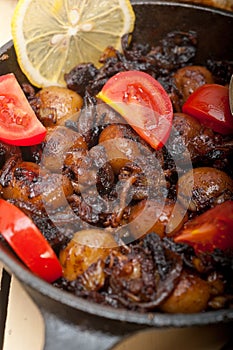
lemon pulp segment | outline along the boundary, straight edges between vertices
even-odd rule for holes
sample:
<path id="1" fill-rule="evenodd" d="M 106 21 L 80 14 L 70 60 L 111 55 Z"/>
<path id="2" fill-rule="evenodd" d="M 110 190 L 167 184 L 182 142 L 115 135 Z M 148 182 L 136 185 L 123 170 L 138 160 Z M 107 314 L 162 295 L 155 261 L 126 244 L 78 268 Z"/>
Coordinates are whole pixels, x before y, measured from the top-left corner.
<path id="1" fill-rule="evenodd" d="M 22 70 L 31 82 L 38 87 L 52 85 L 65 85 L 64 78 L 64 74 L 69 72 L 76 64 L 91 62 L 99 67 L 99 59 L 103 51 L 110 45 L 119 50 L 121 49 L 121 39 L 122 35 L 133 31 L 135 18 L 134 13 L 129 0 L 45 0 L 20 0 L 16 7 L 12 21 L 12 36 L 19 64 Z"/>

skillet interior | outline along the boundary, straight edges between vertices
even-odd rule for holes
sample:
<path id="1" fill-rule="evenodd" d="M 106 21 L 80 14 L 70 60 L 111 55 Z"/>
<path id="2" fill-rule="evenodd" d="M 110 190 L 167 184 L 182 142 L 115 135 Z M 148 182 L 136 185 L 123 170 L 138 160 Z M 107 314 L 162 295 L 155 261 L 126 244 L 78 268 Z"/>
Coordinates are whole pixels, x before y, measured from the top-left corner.
<path id="1" fill-rule="evenodd" d="M 149 1 L 132 1 L 137 19 L 135 31 L 133 37 L 135 41 L 140 42 L 146 41 L 151 42 L 155 37 L 157 41 L 167 33 L 173 30 L 193 30 L 197 32 L 199 40 L 198 51 L 195 64 L 204 64 L 207 57 L 211 57 L 217 59 L 233 59 L 233 49 L 232 45 L 233 29 L 233 14 L 214 9 L 163 1 Z M 97 315 L 97 320 L 93 321 L 98 329 L 98 317 L 102 317 L 111 319 L 113 323 L 120 320 L 127 321 L 127 328 L 124 323 L 124 331 L 131 329 L 131 323 L 134 329 L 144 326 L 179 326 L 202 325 L 228 321 L 233 320 L 233 310 L 222 310 L 214 312 L 206 312 L 201 314 L 185 315 L 175 315 L 155 313 L 143 314 L 123 310 L 117 310 L 91 303 L 57 289 L 39 279 L 26 270 L 24 266 L 4 244 L 0 243 L 0 258 L 10 271 L 19 278 L 34 300 L 41 306 L 68 319 L 72 322 L 77 318 L 77 312 L 83 317 L 88 318 L 92 315 Z M 11 42 L 3 47 L 0 51 L 0 74 L 5 74 L 13 71 L 21 83 L 27 80 L 20 70 L 17 63 L 13 46 Z M 119 331 L 122 328 L 117 324 Z M 74 312 L 70 312 L 71 308 Z"/>

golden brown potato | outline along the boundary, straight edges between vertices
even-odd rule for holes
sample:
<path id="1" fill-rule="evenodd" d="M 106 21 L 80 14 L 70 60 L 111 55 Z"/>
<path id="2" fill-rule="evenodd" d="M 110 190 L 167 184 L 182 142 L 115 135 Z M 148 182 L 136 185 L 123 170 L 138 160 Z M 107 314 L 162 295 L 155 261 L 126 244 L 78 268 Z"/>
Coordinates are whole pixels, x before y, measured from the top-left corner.
<path id="1" fill-rule="evenodd" d="M 214 168 L 208 167 L 200 167 L 189 171 L 181 177 L 178 181 L 177 188 L 179 192 L 179 196 L 178 198 L 182 205 L 192 211 L 199 211 L 209 207 L 217 204 L 228 199 L 232 196 L 233 192 L 233 180 L 224 172 L 220 170 Z"/>
<path id="2" fill-rule="evenodd" d="M 39 193 L 36 194 L 34 188 L 36 186 L 36 182 L 39 176 L 40 169 L 38 165 L 32 162 L 28 162 L 20 161 L 10 170 L 11 174 L 10 179 L 5 186 L 2 187 L 2 197 L 5 199 L 16 199 L 21 200 L 26 202 L 30 201 L 36 203 L 41 201 L 41 198 L 39 198 Z"/>
<path id="3" fill-rule="evenodd" d="M 206 309 L 210 296 L 210 289 L 207 282 L 203 280 L 199 277 L 191 273 L 183 272 L 181 276 L 180 280 L 170 296 L 160 305 L 160 310 L 164 312 L 173 313 L 197 313 L 202 311 Z"/>
<path id="4" fill-rule="evenodd" d="M 175 73 L 174 78 L 174 82 L 177 89 L 179 93 L 179 107 L 178 105 L 176 109 L 180 111 L 181 107 L 187 99 L 196 89 L 204 84 L 209 84 L 214 83 L 214 81 L 211 72 L 206 68 L 202 66 L 187 66 L 182 68 L 181 68 Z"/>
<path id="5" fill-rule="evenodd" d="M 178 132 L 171 136 L 172 138 L 171 142 L 173 146 L 173 152 L 176 156 L 175 149 L 176 145 L 180 145 L 181 139 L 184 144 L 185 148 L 182 153 L 182 157 L 181 161 L 184 163 L 191 160 L 193 163 L 210 152 L 214 148 L 215 144 L 214 134 L 212 130 L 205 127 L 201 125 L 199 121 L 193 117 L 183 113 L 174 113 L 173 124 L 174 130 Z M 177 157 L 180 157 L 180 147 L 177 147 Z"/>
<path id="6" fill-rule="evenodd" d="M 66 155 L 64 160 L 64 164 L 66 167 L 71 169 L 76 168 L 76 169 L 80 167 L 78 166 L 81 166 L 82 162 L 83 159 L 88 156 L 88 146 L 83 136 L 80 135 L 74 142 L 73 146 L 66 152 Z"/>
<path id="7" fill-rule="evenodd" d="M 143 200 L 134 205 L 131 210 L 129 218 L 130 224 L 130 229 L 132 234 L 135 238 L 142 237 L 147 233 L 154 232 L 158 234 L 161 238 L 167 235 L 171 236 L 179 230 L 187 220 L 187 214 L 177 202 L 175 207 L 175 203 L 171 201 L 167 201 L 164 206 L 158 202 L 153 201 Z"/>
<path id="8" fill-rule="evenodd" d="M 137 143 L 125 137 L 125 135 L 128 131 L 126 125 L 114 125 L 114 124 L 106 127 L 101 133 L 99 139 L 99 144 L 103 145 L 105 149 L 109 163 L 112 167 L 115 174 L 119 174 L 120 169 L 127 163 L 130 161 L 134 161 L 136 157 L 140 156 L 140 152 L 138 148 Z"/>
<path id="9" fill-rule="evenodd" d="M 113 125 L 108 125 L 101 133 L 99 137 L 99 143 L 101 143 L 117 138 L 123 138 L 125 135 L 125 126 L 123 125 L 111 124 Z"/>
<path id="10" fill-rule="evenodd" d="M 112 249 L 116 249 L 117 244 L 112 235 L 109 233 L 99 229 L 94 229 L 90 230 L 83 230 L 76 233 L 65 249 L 61 250 L 59 258 L 63 269 L 63 276 L 67 279 L 71 281 L 75 279 L 82 274 L 94 263 L 96 263 L 100 260 L 104 260 L 108 256 Z"/>
<path id="11" fill-rule="evenodd" d="M 14 199 L 33 204 L 38 207 L 38 211 L 44 208 L 45 202 L 48 209 L 55 209 L 67 205 L 66 197 L 72 194 L 73 190 L 70 180 L 66 177 L 58 174 L 50 174 L 52 173 L 45 174 L 41 172 L 39 165 L 31 162 L 18 162 L 11 170 L 11 178 L 7 185 L 2 187 L 2 197 L 5 199 Z"/>
<path id="12" fill-rule="evenodd" d="M 41 184 L 40 185 L 41 197 L 45 206 L 47 210 L 54 210 L 58 208 L 64 207 L 68 204 L 67 201 L 67 197 L 71 195 L 73 192 L 73 187 L 70 180 L 67 177 L 60 174 L 52 173 L 47 173 L 47 174 L 43 176 L 43 180 Z"/>
<path id="13" fill-rule="evenodd" d="M 81 96 L 75 92 L 69 89 L 61 87 L 53 86 L 43 88 L 38 92 L 36 96 L 37 100 L 37 106 L 36 112 L 38 117 L 41 121 L 46 127 L 53 127 L 57 125 L 64 125 L 65 121 L 80 110 L 83 104 L 83 101 Z"/>
<path id="14" fill-rule="evenodd" d="M 87 145 L 83 137 L 78 133 L 70 129 L 63 126 L 59 126 L 49 131 L 46 137 L 46 146 L 43 151 L 42 164 L 45 168 L 53 172 L 57 172 L 61 170 L 64 164 L 66 158 L 71 150 L 78 149 L 85 150 L 87 149 Z"/>

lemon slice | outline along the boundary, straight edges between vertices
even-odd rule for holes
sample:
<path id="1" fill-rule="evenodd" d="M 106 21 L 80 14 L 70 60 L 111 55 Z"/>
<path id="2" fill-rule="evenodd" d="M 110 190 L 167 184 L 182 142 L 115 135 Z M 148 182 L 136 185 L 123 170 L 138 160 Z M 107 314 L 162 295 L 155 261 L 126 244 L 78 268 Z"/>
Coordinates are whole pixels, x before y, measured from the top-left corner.
<path id="1" fill-rule="evenodd" d="M 12 35 L 18 61 L 21 69 L 32 84 L 38 87 L 53 85 L 65 86 L 64 74 L 69 72 L 76 64 L 91 62 L 99 67 L 99 59 L 106 47 L 110 45 L 121 51 L 121 37 L 126 33 L 132 32 L 134 28 L 135 16 L 129 0 L 20 0 L 15 9 L 12 20 Z"/>

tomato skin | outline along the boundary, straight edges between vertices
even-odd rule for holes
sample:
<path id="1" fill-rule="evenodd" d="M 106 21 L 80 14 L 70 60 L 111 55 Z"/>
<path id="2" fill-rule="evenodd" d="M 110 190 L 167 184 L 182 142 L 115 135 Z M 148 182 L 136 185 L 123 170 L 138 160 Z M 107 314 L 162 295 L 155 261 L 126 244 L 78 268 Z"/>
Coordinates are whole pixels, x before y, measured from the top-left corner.
<path id="1" fill-rule="evenodd" d="M 58 259 L 51 247 L 39 230 L 34 224 L 29 217 L 26 216 L 22 211 L 12 204 L 4 200 L 0 199 L 0 232 L 14 251 L 30 270 L 37 275 L 48 282 L 52 282 L 62 276 L 62 268 Z"/>
<path id="2" fill-rule="evenodd" d="M 219 133 L 225 135 L 233 133 L 233 117 L 230 111 L 229 100 L 229 89 L 224 86 L 216 84 L 205 84 L 200 87 L 194 92 L 192 93 L 184 104 L 182 108 L 183 112 L 196 118 L 204 125 Z"/>
<path id="3" fill-rule="evenodd" d="M 120 114 L 141 137 L 155 149 L 161 148 L 166 142 L 171 132 L 173 115 L 173 109 L 171 101 L 167 93 L 158 81 L 148 74 L 140 71 L 127 71 L 118 73 L 109 79 L 97 96 L 99 98 L 108 104 Z"/>
<path id="4" fill-rule="evenodd" d="M 2 76 L 0 76 L 0 140 L 6 143 L 18 146 L 28 146 L 38 144 L 44 140 L 46 133 L 46 128 L 41 123 L 36 116 L 15 77 L 14 74 L 10 73 Z"/>
<path id="5" fill-rule="evenodd" d="M 219 249 L 224 250 L 229 249 L 233 249 L 233 201 L 227 201 L 209 210 L 185 224 L 184 229 L 180 231 L 179 235 L 173 239 L 178 243 L 186 243 L 190 245 L 194 248 L 197 253 L 206 252 L 211 252 L 215 249 Z"/>

